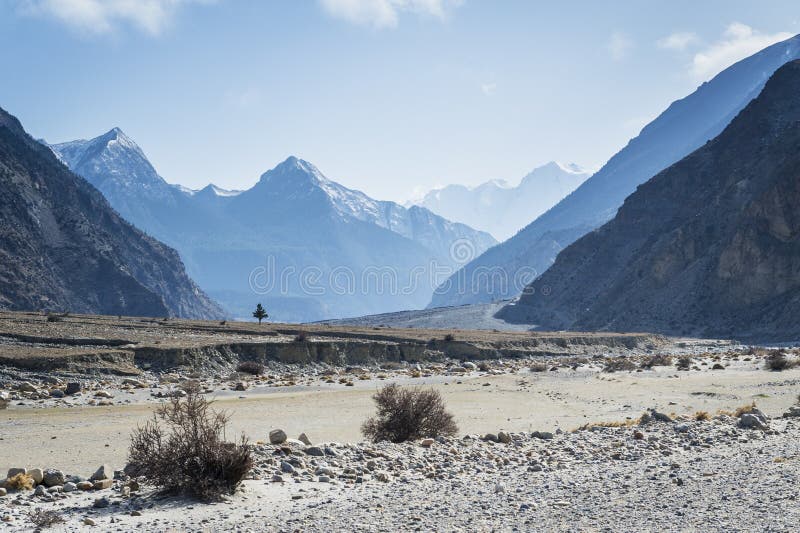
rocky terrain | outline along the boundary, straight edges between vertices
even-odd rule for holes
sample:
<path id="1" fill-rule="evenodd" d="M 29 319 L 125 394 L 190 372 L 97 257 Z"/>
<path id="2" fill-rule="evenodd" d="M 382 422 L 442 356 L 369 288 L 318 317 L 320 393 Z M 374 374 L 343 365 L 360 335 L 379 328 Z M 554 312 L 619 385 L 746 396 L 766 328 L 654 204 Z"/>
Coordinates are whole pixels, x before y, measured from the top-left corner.
<path id="1" fill-rule="evenodd" d="M 54 322 L 34 313 L 0 313 L 0 476 L 30 475 L 30 488 L 0 479 L 0 530 L 27 530 L 52 519 L 52 531 L 88 529 L 128 531 L 199 530 L 275 531 L 520 530 L 757 530 L 790 531 L 799 518 L 795 490 L 799 475 L 800 353 L 797 348 L 766 349 L 722 341 L 663 338 L 659 336 L 402 329 L 321 325 L 306 326 L 86 316 L 69 316 Z M 230 438 L 241 432 L 249 436 L 256 463 L 238 493 L 212 504 L 157 493 L 154 488 L 124 472 L 131 429 L 150 417 L 154 407 L 181 393 L 186 382 L 196 382 L 218 408 L 231 414 Z M 370 396 L 385 383 L 430 386 L 441 392 L 462 430 L 458 437 L 419 440 L 401 444 L 360 442 L 359 426 L 374 410 Z"/>
<path id="2" fill-rule="evenodd" d="M 625 202 L 613 220 L 565 249 L 551 268 L 527 288 L 522 297 L 499 312 L 500 318 L 556 329 L 631 331 L 655 331 L 671 335 L 717 336 L 777 342 L 800 339 L 800 323 L 795 318 L 800 312 L 800 227 L 796 206 L 800 199 L 800 61 L 793 61 L 778 69 L 759 96 L 748 105 L 719 136 L 638 188 Z"/>
<path id="3" fill-rule="evenodd" d="M 250 479 L 228 500 L 213 505 L 160 496 L 119 470 L 103 465 L 88 479 L 52 469 L 14 469 L 8 477 L 27 472 L 38 484 L 35 490 L 0 491 L 0 521 L 7 530 L 27 530 L 38 516 L 57 517 L 53 530 L 72 530 L 90 526 L 121 531 L 203 530 L 274 531 L 383 531 L 416 530 L 458 531 L 553 530 L 620 530 L 793 531 L 800 516 L 795 488 L 800 480 L 800 407 L 791 408 L 784 417 L 771 419 L 750 405 L 734 413 L 671 415 L 649 410 L 637 419 L 592 424 L 567 432 L 491 433 L 402 443 L 355 444 L 313 443 L 304 435 L 289 440 L 283 430 L 274 430 L 252 446 L 257 460 Z"/>
<path id="4" fill-rule="evenodd" d="M 16 118 L 0 109 L 0 219 L 3 223 L 0 232 L 0 309 L 95 313 L 210 318 L 221 316 L 222 312 L 186 275 L 182 262 L 174 250 L 140 232 L 122 219 L 95 188 L 65 168 L 48 149 L 30 137 Z"/>

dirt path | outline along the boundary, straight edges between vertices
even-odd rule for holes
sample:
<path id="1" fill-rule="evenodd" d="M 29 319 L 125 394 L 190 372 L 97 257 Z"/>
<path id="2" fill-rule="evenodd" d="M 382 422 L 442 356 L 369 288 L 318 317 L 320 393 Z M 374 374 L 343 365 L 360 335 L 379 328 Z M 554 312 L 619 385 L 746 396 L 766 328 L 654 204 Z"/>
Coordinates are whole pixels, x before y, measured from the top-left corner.
<path id="1" fill-rule="evenodd" d="M 675 413 L 729 409 L 754 401 L 769 415 L 778 416 L 796 401 L 800 386 L 800 368 L 779 373 L 767 372 L 751 363 L 738 363 L 726 370 L 681 372 L 666 368 L 656 371 L 609 374 L 585 371 L 568 371 L 446 378 L 431 385 L 442 392 L 450 409 L 455 413 L 462 433 L 486 433 L 504 429 L 512 431 L 571 429 L 590 421 L 624 420 L 626 416 L 636 417 L 648 406 Z M 103 462 L 119 468 L 124 465 L 130 430 L 151 415 L 153 404 L 104 407 L 77 407 L 65 409 L 9 409 L 0 413 L 0 473 L 13 466 L 56 467 L 71 473 L 86 475 Z M 360 440 L 359 426 L 372 412 L 371 394 L 382 382 L 365 380 L 352 387 L 331 389 L 315 388 L 299 391 L 250 391 L 243 397 L 222 397 L 217 404 L 232 413 L 232 433 L 244 432 L 253 440 L 265 439 L 270 429 L 281 426 L 292 438 L 305 431 L 313 441 L 355 442 Z"/>

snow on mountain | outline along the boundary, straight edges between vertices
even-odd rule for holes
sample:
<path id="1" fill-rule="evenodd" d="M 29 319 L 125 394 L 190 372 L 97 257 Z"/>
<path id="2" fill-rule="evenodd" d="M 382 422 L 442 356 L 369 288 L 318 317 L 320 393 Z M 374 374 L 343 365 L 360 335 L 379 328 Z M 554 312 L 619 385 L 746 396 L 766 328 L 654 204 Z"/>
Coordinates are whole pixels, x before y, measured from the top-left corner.
<path id="1" fill-rule="evenodd" d="M 265 174 L 247 191 L 229 191 L 211 184 L 198 191 L 167 183 L 149 163 L 140 148 L 117 128 L 95 139 L 58 144 L 50 147 L 65 164 L 97 187 L 121 215 L 140 228 L 176 248 L 196 282 L 237 316 L 244 318 L 255 300 L 263 297 L 273 317 L 289 321 L 305 321 L 425 307 L 434 289 L 431 272 L 438 266 L 454 269 L 464 261 L 462 255 L 454 257 L 453 246 L 468 241 L 469 260 L 497 243 L 489 234 L 445 219 L 420 206 L 405 208 L 393 202 L 379 201 L 328 179 L 312 164 L 292 156 Z M 279 283 L 271 277 L 267 293 L 253 292 L 261 271 L 268 276 L 287 274 L 290 279 Z M 312 290 L 299 276 L 310 268 L 319 275 Z M 336 271 L 352 277 L 344 295 L 337 286 Z"/>
<path id="2" fill-rule="evenodd" d="M 448 219 L 464 223 L 488 232 L 500 240 L 505 240 L 565 197 L 589 177 L 589 173 L 574 163 L 566 164 L 551 162 L 535 169 L 525 176 L 516 187 L 501 179 L 491 180 L 474 187 L 468 187 L 461 185 L 451 185 L 431 191 L 416 203 Z"/>

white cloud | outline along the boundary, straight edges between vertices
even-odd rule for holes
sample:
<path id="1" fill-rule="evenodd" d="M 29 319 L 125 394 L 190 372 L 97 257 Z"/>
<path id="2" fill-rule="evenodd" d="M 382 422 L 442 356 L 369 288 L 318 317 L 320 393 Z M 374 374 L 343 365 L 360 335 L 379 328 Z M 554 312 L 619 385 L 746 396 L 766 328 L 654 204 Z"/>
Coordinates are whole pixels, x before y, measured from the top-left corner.
<path id="1" fill-rule="evenodd" d="M 450 10 L 462 4 L 464 0 L 319 0 L 324 9 L 332 16 L 343 19 L 356 24 L 370 26 L 377 29 L 397 26 L 401 12 L 407 12 L 444 19 Z"/>
<path id="2" fill-rule="evenodd" d="M 627 57 L 634 44 L 630 38 L 624 34 L 616 31 L 612 36 L 607 46 L 607 48 L 610 53 L 613 60 L 620 61 Z"/>
<path id="3" fill-rule="evenodd" d="M 485 94 L 483 95 L 489 96 L 493 95 L 496 91 L 497 87 L 497 83 L 485 83 L 480 85 L 481 91 Z"/>
<path id="4" fill-rule="evenodd" d="M 675 32 L 662 39 L 657 42 L 659 48 L 682 51 L 687 49 L 690 46 L 699 43 L 699 37 L 694 32 Z"/>
<path id="5" fill-rule="evenodd" d="M 728 26 L 721 39 L 695 55 L 690 69 L 691 75 L 700 80 L 707 80 L 734 63 L 751 55 L 775 43 L 791 38 L 794 34 L 787 32 L 780 32 L 772 34 L 761 33 L 747 25 L 736 22 Z"/>
<path id="6" fill-rule="evenodd" d="M 169 23 L 174 12 L 180 5 L 190 3 L 208 3 L 214 0 L 24 0 L 21 4 L 21 10 L 24 14 L 51 16 L 78 30 L 94 33 L 108 33 L 117 29 L 120 24 L 130 24 L 152 35 L 160 34 Z"/>

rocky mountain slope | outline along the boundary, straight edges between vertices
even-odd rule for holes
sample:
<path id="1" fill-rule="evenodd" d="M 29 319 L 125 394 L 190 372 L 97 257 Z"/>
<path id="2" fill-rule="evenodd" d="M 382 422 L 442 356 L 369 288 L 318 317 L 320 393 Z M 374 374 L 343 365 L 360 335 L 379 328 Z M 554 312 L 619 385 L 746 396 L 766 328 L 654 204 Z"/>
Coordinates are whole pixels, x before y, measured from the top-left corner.
<path id="1" fill-rule="evenodd" d="M 524 286 L 513 282 L 518 273 L 525 270 L 544 272 L 562 249 L 580 237 L 611 219 L 625 198 L 643 183 L 660 171 L 684 157 L 720 133 L 738 112 L 760 92 L 768 78 L 785 62 L 800 58 L 800 35 L 766 49 L 733 65 L 702 85 L 692 94 L 671 104 L 662 114 L 649 124 L 602 168 L 572 193 L 513 237 L 472 261 L 438 289 L 431 302 L 431 307 L 491 301 L 518 295 Z M 498 283 L 496 277 L 482 275 L 487 269 L 501 274 L 509 283 Z"/>
<path id="2" fill-rule="evenodd" d="M 564 165 L 554 161 L 535 169 L 525 176 L 518 185 L 514 186 L 503 180 L 488 181 L 476 187 L 470 187 L 454 184 L 428 192 L 417 204 L 424 207 L 450 220 L 462 222 L 488 232 L 500 240 L 508 239 L 532 220 L 546 211 L 570 193 L 589 177 L 589 173 L 574 164 Z"/>
<path id="3" fill-rule="evenodd" d="M 179 250 L 192 278 L 236 316 L 247 317 L 256 301 L 263 300 L 273 318 L 284 321 L 306 321 L 425 307 L 435 286 L 430 278 L 440 266 L 452 270 L 461 265 L 457 248 L 466 246 L 472 258 L 497 242 L 489 235 L 462 224 L 453 223 L 421 207 L 405 208 L 395 203 L 378 201 L 326 178 L 314 165 L 293 156 L 261 176 L 257 184 L 245 191 L 226 191 L 211 185 L 197 192 L 166 183 L 135 143 L 117 128 L 95 139 L 52 145 L 52 149 L 69 167 L 95 185 L 127 220 Z"/>
<path id="4" fill-rule="evenodd" d="M 519 301 L 501 310 L 500 317 L 558 329 L 646 331 L 709 336 L 731 336 L 783 341 L 800 340 L 800 210 L 800 66 L 798 60 L 779 68 L 758 97 L 746 107 L 718 137 L 638 188 L 625 202 L 612 221 L 566 248 L 548 271 L 527 289 Z"/>
<path id="5" fill-rule="evenodd" d="M 0 255 L 3 267 L 0 277 L 0 308 L 16 310 L 39 310 L 110 314 L 212 318 L 222 316 L 222 311 L 188 277 L 176 252 L 134 228 L 117 215 L 100 193 L 88 183 L 65 168 L 48 149 L 29 137 L 17 119 L 0 109 L 0 218 L 3 222 L 0 232 Z"/>

